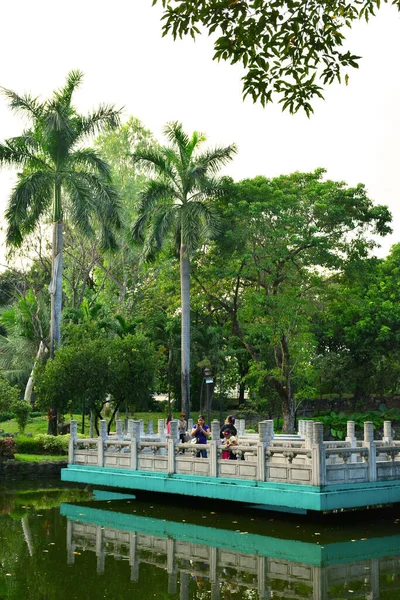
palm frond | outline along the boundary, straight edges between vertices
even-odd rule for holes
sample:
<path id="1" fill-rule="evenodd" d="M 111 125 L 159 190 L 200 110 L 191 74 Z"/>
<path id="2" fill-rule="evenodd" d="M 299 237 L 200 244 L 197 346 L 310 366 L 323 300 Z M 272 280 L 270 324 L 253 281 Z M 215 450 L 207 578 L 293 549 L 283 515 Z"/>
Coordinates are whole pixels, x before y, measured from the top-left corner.
<path id="1" fill-rule="evenodd" d="M 89 115 L 80 117 L 77 129 L 79 138 L 89 135 L 94 135 L 103 132 L 103 131 L 116 129 L 120 124 L 120 120 L 122 109 L 116 110 L 114 105 L 100 105 L 98 109 L 90 114 Z"/>
<path id="2" fill-rule="evenodd" d="M 161 147 L 155 147 L 138 148 L 132 155 L 133 163 L 148 169 L 151 170 L 155 170 L 159 174 L 168 177 L 174 177 L 174 175 L 170 162 L 165 155 Z"/>
<path id="3" fill-rule="evenodd" d="M 194 169 L 197 167 L 200 171 L 205 168 L 207 172 L 214 173 L 218 172 L 222 166 L 224 166 L 229 163 L 237 152 L 237 146 L 234 144 L 226 147 L 217 147 L 207 151 L 196 157 L 196 163 Z"/>
<path id="4" fill-rule="evenodd" d="M 52 200 L 54 181 L 54 174 L 49 171 L 38 171 L 27 175 L 19 174 L 17 183 L 10 198 L 5 214 L 8 225 L 6 237 L 7 244 L 20 246 L 22 242 L 23 234 L 31 232 L 34 228 L 41 217 L 48 209 Z"/>
<path id="5" fill-rule="evenodd" d="M 130 230 L 132 240 L 142 243 L 144 241 L 145 237 L 146 225 L 150 217 L 149 213 L 144 212 L 136 217 L 133 222 L 131 226 L 131 232 Z"/>
<path id="6" fill-rule="evenodd" d="M 0 166 L 28 167 L 30 169 L 47 169 L 48 166 L 41 156 L 37 154 L 38 146 L 36 141 L 31 131 L 27 131 L 20 136 L 6 140 L 4 144 L 0 144 Z"/>
<path id="7" fill-rule="evenodd" d="M 220 228 L 220 219 L 217 210 L 213 207 L 211 203 L 191 201 L 183 206 L 181 218 L 183 243 L 187 245 L 190 251 L 195 250 L 198 246 L 201 239 L 214 237 L 219 232 Z"/>
<path id="8" fill-rule="evenodd" d="M 31 119 L 35 119 L 39 117 L 42 113 L 43 105 L 38 102 L 38 97 L 34 98 L 29 94 L 25 94 L 21 96 L 15 92 L 9 89 L 0 86 L 1 93 L 7 98 L 9 107 L 16 113 L 28 114 Z"/>
<path id="9" fill-rule="evenodd" d="M 101 227 L 99 244 L 100 248 L 103 252 L 108 251 L 115 252 L 118 248 L 118 243 L 114 233 L 109 227 Z"/>
<path id="10" fill-rule="evenodd" d="M 150 180 L 144 189 L 140 192 L 137 208 L 138 213 L 140 214 L 144 212 L 151 213 L 156 205 L 160 203 L 167 203 L 171 204 L 176 198 L 176 191 L 170 182 L 163 180 Z"/>
<path id="11" fill-rule="evenodd" d="M 111 181 L 111 169 L 108 163 L 104 161 L 96 151 L 90 148 L 74 151 L 68 158 L 68 169 L 73 171 L 75 167 L 80 167 L 92 169 L 97 172 L 108 181 Z"/>
<path id="12" fill-rule="evenodd" d="M 65 180 L 65 187 L 68 191 L 70 202 L 69 212 L 71 220 L 76 224 L 83 233 L 89 237 L 93 237 L 95 229 L 94 225 L 96 222 L 102 231 L 100 239 L 111 240 L 111 247 L 115 247 L 115 237 L 113 231 L 118 230 L 121 226 L 120 215 L 121 207 L 118 192 L 114 186 L 106 182 L 100 177 L 94 174 L 80 172 L 70 174 Z M 102 242 L 103 249 L 107 249 L 107 241 Z M 106 229 L 110 231 L 108 237 L 104 232 Z"/>
<path id="13" fill-rule="evenodd" d="M 90 183 L 84 173 L 82 173 L 71 173 L 63 180 L 63 188 L 68 192 L 68 196 L 70 201 L 68 211 L 72 221 L 80 230 L 83 233 L 89 237 L 92 237 L 94 233 L 90 220 L 90 215 L 94 204 L 92 194 L 92 189 Z"/>
<path id="14" fill-rule="evenodd" d="M 58 103 L 69 107 L 71 104 L 72 96 L 74 92 L 80 85 L 82 81 L 84 76 L 83 72 L 76 70 L 71 70 L 67 76 L 66 84 L 58 90 L 54 92 L 54 97 Z"/>
<path id="15" fill-rule="evenodd" d="M 142 256 L 143 260 L 148 260 L 153 258 L 155 253 L 160 250 L 164 241 L 166 236 L 173 231 L 179 221 L 179 214 L 175 206 L 160 206 L 155 212 L 151 221 L 149 221 L 149 226 L 142 251 Z"/>

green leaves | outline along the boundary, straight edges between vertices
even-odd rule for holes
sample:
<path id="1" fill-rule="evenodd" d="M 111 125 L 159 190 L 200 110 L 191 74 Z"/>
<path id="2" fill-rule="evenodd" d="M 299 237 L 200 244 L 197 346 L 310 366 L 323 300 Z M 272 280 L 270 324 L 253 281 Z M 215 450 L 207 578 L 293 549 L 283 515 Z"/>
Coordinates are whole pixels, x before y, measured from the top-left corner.
<path id="1" fill-rule="evenodd" d="M 301 109 L 309 116 L 313 111 L 313 104 L 317 98 L 322 98 L 323 86 L 342 80 L 342 70 L 347 67 L 358 68 L 360 57 L 349 51 L 342 52 L 346 32 L 355 21 L 364 18 L 368 21 L 380 6 L 380 0 L 361 0 L 356 3 L 349 0 L 333 0 L 327 4 L 321 0 L 310 0 L 306 2 L 287 0 L 243 0 L 239 1 L 219 0 L 159 0 L 163 7 L 163 36 L 171 34 L 175 40 L 189 34 L 194 40 L 201 26 L 214 35 L 214 60 L 226 60 L 232 64 L 241 63 L 246 71 L 243 79 L 243 94 L 252 98 L 254 102 L 260 101 L 263 106 L 277 98 L 283 109 L 294 113 Z M 394 0 L 393 4 L 400 8 L 399 0 Z"/>
<path id="2" fill-rule="evenodd" d="M 170 146 L 162 146 L 139 149 L 132 156 L 134 162 L 153 169 L 158 178 L 149 180 L 140 195 L 137 216 L 132 226 L 132 236 L 138 240 L 145 240 L 144 251 L 145 257 L 151 257 L 155 250 L 160 248 L 165 237 L 171 232 L 175 238 L 179 232 L 181 242 L 192 252 L 198 247 L 202 239 L 215 235 L 218 230 L 218 220 L 216 212 L 212 205 L 212 201 L 224 193 L 224 188 L 214 176 L 220 168 L 231 160 L 236 152 L 236 146 L 218 147 L 200 153 L 199 148 L 206 139 L 205 135 L 196 131 L 189 137 L 179 122 L 172 122 L 165 125 L 164 132 L 170 142 Z"/>
<path id="3" fill-rule="evenodd" d="M 62 219 L 62 215 L 68 214 L 72 220 L 84 233 L 92 235 L 95 228 L 99 226 L 103 248 L 115 247 L 114 229 L 119 227 L 119 200 L 116 191 L 110 184 L 111 174 L 109 166 L 95 150 L 80 146 L 85 137 L 106 129 L 115 128 L 119 123 L 120 113 L 111 106 L 103 105 L 87 116 L 79 115 L 72 103 L 73 94 L 82 81 L 83 75 L 80 71 L 71 71 L 63 88 L 54 92 L 49 100 L 42 102 L 27 95 L 20 96 L 10 90 L 2 90 L 8 99 L 10 108 L 15 112 L 22 112 L 29 117 L 32 126 L 20 136 L 9 140 L 0 145 L 0 164 L 16 166 L 22 169 L 6 210 L 6 218 L 8 223 L 7 242 L 20 247 L 25 235 L 32 232 L 40 220 L 49 214 L 56 186 L 60 186 L 64 196 L 62 204 L 52 211 L 54 219 Z"/>

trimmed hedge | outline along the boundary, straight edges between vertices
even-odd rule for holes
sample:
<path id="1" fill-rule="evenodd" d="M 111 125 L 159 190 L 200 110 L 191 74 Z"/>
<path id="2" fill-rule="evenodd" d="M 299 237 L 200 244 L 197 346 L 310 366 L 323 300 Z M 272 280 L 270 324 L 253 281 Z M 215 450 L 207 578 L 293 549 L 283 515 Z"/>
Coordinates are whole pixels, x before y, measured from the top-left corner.
<path id="1" fill-rule="evenodd" d="M 17 452 L 21 454 L 37 454 L 64 455 L 68 453 L 68 447 L 70 435 L 57 436 L 53 436 L 45 434 L 39 434 L 34 437 L 28 437 L 18 436 L 17 440 Z"/>
<path id="2" fill-rule="evenodd" d="M 2 411 L 4 412 L 0 412 L 0 422 L 3 422 L 11 420 L 15 418 L 15 414 L 13 412 L 9 411 Z"/>

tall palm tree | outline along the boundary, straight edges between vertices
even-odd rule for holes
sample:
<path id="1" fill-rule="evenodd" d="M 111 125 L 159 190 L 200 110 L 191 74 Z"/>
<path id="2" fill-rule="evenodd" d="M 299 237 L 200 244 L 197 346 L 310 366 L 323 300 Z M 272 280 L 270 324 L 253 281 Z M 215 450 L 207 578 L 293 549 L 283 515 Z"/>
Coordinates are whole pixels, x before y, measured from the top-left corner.
<path id="1" fill-rule="evenodd" d="M 6 210 L 7 230 L 7 243 L 19 247 L 22 243 L 24 236 L 33 231 L 41 218 L 49 216 L 52 222 L 52 278 L 49 288 L 51 296 L 50 342 L 49 347 L 51 358 L 60 342 L 60 326 L 62 303 L 63 223 L 66 217 L 83 232 L 93 236 L 96 229 L 100 230 L 100 242 L 103 249 L 115 247 L 114 229 L 120 226 L 118 194 L 112 185 L 109 166 L 94 149 L 83 147 L 85 139 L 105 129 L 118 127 L 120 111 L 116 111 L 113 106 L 103 105 L 87 116 L 79 115 L 72 103 L 72 96 L 81 83 L 83 75 L 80 71 L 71 71 L 63 88 L 54 92 L 51 98 L 42 103 L 28 94 L 21 96 L 10 90 L 1 88 L 13 112 L 23 114 L 30 122 L 30 127 L 23 132 L 21 136 L 9 139 L 0 145 L 0 166 L 12 166 L 20 169 Z"/>
<path id="2" fill-rule="evenodd" d="M 194 132 L 190 138 L 183 130 L 182 124 L 174 121 L 165 125 L 164 134 L 170 142 L 170 146 L 160 146 L 138 149 L 133 155 L 133 160 L 152 169 L 156 175 L 156 179 L 150 179 L 140 196 L 137 217 L 132 226 L 133 237 L 144 242 L 143 252 L 145 257 L 149 257 L 154 251 L 161 246 L 166 235 L 171 232 L 174 236 L 176 245 L 179 249 L 181 296 L 181 384 L 182 410 L 188 417 L 190 413 L 190 257 L 194 250 L 198 249 L 202 240 L 215 234 L 218 228 L 218 218 L 212 200 L 223 193 L 221 182 L 215 177 L 220 168 L 231 160 L 236 152 L 236 146 L 218 147 L 200 153 L 199 148 L 206 138 L 202 133 Z"/>

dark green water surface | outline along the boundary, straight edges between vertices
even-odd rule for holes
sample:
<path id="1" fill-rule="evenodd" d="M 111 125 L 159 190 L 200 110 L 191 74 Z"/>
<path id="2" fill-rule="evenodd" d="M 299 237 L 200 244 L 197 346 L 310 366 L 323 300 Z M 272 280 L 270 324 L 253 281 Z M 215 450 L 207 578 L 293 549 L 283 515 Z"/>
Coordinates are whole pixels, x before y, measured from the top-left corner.
<path id="1" fill-rule="evenodd" d="M 213 503 L 181 497 L 122 495 L 85 487 L 78 488 L 57 482 L 0 485 L 0 600 L 81 600 L 114 599 L 217 600 L 228 599 L 337 600 L 352 598 L 367 600 L 400 600 L 400 506 L 386 509 L 314 516 L 294 516 L 260 511 L 229 503 Z"/>

